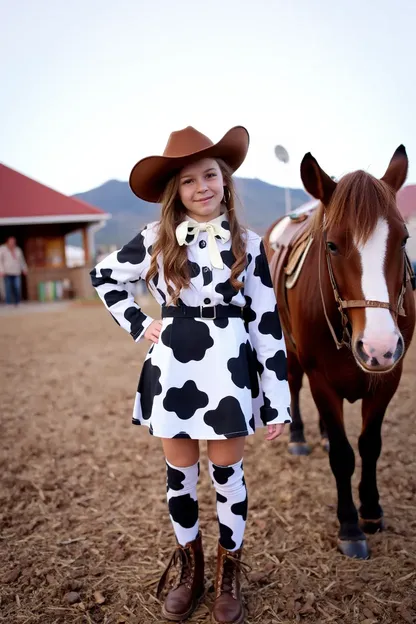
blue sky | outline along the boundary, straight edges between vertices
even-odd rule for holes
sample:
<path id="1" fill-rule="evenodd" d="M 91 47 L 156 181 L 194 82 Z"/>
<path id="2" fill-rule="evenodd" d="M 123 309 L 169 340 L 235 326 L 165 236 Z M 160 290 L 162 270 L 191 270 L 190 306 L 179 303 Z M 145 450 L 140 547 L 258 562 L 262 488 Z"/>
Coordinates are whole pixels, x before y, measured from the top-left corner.
<path id="1" fill-rule="evenodd" d="M 361 167 L 381 177 L 395 148 L 404 142 L 411 160 L 408 183 L 416 183 L 416 85 L 415 74 L 416 46 L 416 4 L 411 0 L 351 0 L 347 3 L 325 0 L 155 0 L 149 1 L 115 0 L 0 0 L 0 85 L 0 162 L 67 194 L 85 191 L 112 179 L 126 180 L 134 163 L 143 156 L 162 152 L 170 132 L 192 124 L 216 141 L 233 125 L 244 124 L 252 135 L 249 155 L 237 175 L 259 178 L 277 185 L 301 186 L 298 166 L 305 152 L 311 151 L 328 173 L 336 176 Z M 274 157 L 274 145 L 282 142 L 290 152 L 290 165 L 279 164 Z"/>

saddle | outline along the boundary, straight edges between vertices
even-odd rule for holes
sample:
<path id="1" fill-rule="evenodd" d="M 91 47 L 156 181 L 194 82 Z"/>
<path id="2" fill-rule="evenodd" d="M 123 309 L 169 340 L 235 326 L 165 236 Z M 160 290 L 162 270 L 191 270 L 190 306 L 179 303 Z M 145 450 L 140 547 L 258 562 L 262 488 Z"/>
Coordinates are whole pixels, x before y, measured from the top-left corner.
<path id="1" fill-rule="evenodd" d="M 269 262 L 271 275 L 279 308 L 279 313 L 283 331 L 292 348 L 296 348 L 295 342 L 291 332 L 290 316 L 287 299 L 287 290 L 294 287 L 298 279 L 313 240 L 310 231 L 310 226 L 313 210 L 299 214 L 293 213 L 286 222 L 281 221 L 277 224 L 275 236 L 273 229 L 270 235 L 270 245 L 275 250 Z"/>

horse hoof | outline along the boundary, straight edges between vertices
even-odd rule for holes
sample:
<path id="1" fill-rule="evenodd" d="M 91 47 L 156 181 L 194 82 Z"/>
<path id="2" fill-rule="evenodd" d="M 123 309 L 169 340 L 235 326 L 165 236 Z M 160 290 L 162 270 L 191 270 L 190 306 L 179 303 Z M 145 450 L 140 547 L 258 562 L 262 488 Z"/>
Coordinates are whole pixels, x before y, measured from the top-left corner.
<path id="1" fill-rule="evenodd" d="M 310 454 L 311 452 L 311 447 L 308 443 L 304 442 L 290 442 L 288 446 L 289 453 L 296 456 L 306 456 Z"/>
<path id="2" fill-rule="evenodd" d="M 348 557 L 352 558 L 363 559 L 369 559 L 370 555 L 370 552 L 368 547 L 367 540 L 338 540 L 338 548 L 341 553 Z"/>
<path id="3" fill-rule="evenodd" d="M 324 437 L 322 437 L 320 442 L 321 446 L 325 452 L 329 453 L 330 448 L 330 444 L 328 438 Z"/>
<path id="4" fill-rule="evenodd" d="M 385 525 L 383 517 L 376 519 L 368 519 L 360 518 L 360 527 L 362 531 L 368 534 L 374 534 L 381 531 L 385 530 Z"/>

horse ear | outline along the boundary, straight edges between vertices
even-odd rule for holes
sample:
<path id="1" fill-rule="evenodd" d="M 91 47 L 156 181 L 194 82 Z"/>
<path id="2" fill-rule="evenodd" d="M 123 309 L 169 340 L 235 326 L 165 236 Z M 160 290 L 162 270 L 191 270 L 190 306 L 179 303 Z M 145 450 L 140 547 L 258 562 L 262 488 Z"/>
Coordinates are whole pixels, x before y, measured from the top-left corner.
<path id="1" fill-rule="evenodd" d="M 300 169 L 302 181 L 306 190 L 315 198 L 320 200 L 325 205 L 327 206 L 337 185 L 337 183 L 323 171 L 314 157 L 310 153 L 306 153 L 302 161 Z"/>
<path id="2" fill-rule="evenodd" d="M 394 191 L 398 191 L 402 186 L 406 180 L 408 169 L 408 157 L 404 145 L 400 145 L 396 150 L 384 175 L 381 180 L 388 184 Z"/>

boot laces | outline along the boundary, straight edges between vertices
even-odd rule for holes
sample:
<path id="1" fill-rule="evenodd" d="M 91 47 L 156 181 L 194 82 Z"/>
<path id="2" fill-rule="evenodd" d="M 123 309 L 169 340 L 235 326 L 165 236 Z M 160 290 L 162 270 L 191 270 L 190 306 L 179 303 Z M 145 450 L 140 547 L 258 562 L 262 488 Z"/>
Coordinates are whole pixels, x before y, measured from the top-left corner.
<path id="1" fill-rule="evenodd" d="M 157 590 L 157 597 L 159 598 L 166 584 L 170 570 L 175 566 L 177 570 L 177 579 L 174 585 L 174 590 L 183 584 L 189 584 L 192 577 L 192 556 L 189 549 L 181 546 L 178 546 L 173 553 L 159 582 Z"/>
<path id="2" fill-rule="evenodd" d="M 248 582 L 248 572 L 251 571 L 251 567 L 240 559 L 234 556 L 230 553 L 228 553 L 224 556 L 223 563 L 223 573 L 221 587 L 221 593 L 229 593 L 234 591 L 234 586 L 238 573 L 242 573 Z"/>

